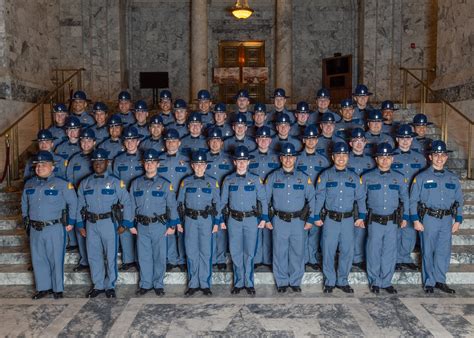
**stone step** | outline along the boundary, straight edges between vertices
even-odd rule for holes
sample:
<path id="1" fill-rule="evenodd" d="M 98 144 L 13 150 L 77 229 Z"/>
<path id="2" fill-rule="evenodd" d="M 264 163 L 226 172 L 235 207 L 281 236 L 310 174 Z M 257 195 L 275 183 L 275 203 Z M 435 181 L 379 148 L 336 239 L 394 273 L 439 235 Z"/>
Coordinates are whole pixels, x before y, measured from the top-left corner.
<path id="1" fill-rule="evenodd" d="M 20 191 L 10 192 L 0 191 L 0 202 L 20 202 L 21 200 L 22 191 Z"/>
<path id="2" fill-rule="evenodd" d="M 0 204 L 0 217 L 9 216 L 13 216 L 21 214 L 21 203 L 18 201 L 5 201 Z"/>
<path id="3" fill-rule="evenodd" d="M 21 223 L 21 217 L 17 216 L 6 216 L 8 217 L 4 217 L 0 218 L 0 230 L 9 230 L 16 229 Z"/>
<path id="4" fill-rule="evenodd" d="M 462 245 L 474 245 L 474 229 L 460 229 L 457 233 L 453 235 L 452 240 L 452 244 L 453 246 Z"/>
<path id="5" fill-rule="evenodd" d="M 34 283 L 33 272 L 27 271 L 27 265 L 0 265 L 0 285 L 31 285 Z M 447 277 L 447 284 L 474 284 L 474 266 L 470 265 L 451 265 Z M 65 268 L 65 284 L 72 285 L 91 285 L 90 275 L 89 272 L 72 272 L 73 266 L 67 265 Z M 421 272 L 404 272 L 395 272 L 392 282 L 395 284 L 421 284 Z M 167 272 L 165 276 L 165 284 L 186 284 L 188 275 L 184 272 Z M 212 277 L 212 284 L 231 284 L 233 280 L 233 272 L 213 272 Z M 119 272 L 117 284 L 138 284 L 138 274 L 135 270 L 134 272 Z M 303 285 L 318 284 L 322 284 L 323 280 L 323 276 L 321 272 L 306 272 L 303 278 Z M 272 272 L 255 272 L 255 284 L 259 285 L 266 284 L 275 284 Z M 367 277 L 365 272 L 351 272 L 349 276 L 349 283 L 353 285 L 358 284 L 368 284 Z"/>
<path id="6" fill-rule="evenodd" d="M 4 230 L 0 231 L 0 247 L 11 246 L 23 246 L 28 242 L 25 230 L 16 228 L 18 229 L 14 229 Z"/>

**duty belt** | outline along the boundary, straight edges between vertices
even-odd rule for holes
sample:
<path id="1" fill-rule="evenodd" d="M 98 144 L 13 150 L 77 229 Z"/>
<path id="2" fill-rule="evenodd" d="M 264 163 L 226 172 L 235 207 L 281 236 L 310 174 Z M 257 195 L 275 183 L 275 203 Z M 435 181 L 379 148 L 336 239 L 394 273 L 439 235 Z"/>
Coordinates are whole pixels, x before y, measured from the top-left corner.
<path id="1" fill-rule="evenodd" d="M 111 212 L 98 214 L 92 213 L 87 211 L 86 214 L 86 220 L 92 223 L 96 223 L 99 220 L 107 219 L 112 217 L 112 213 Z"/>
<path id="2" fill-rule="evenodd" d="M 281 219 L 286 222 L 291 222 L 292 219 L 296 218 L 300 218 L 302 215 L 302 211 L 291 212 L 287 212 L 275 210 L 274 213 L 277 216 Z"/>
<path id="3" fill-rule="evenodd" d="M 135 216 L 136 221 L 143 225 L 147 226 L 150 224 L 156 223 L 156 222 L 160 221 L 160 223 L 165 224 L 166 216 L 167 216 L 166 213 L 165 214 L 157 215 L 156 215 L 153 217 L 151 217 L 143 215 L 136 215 L 136 218 Z"/>
<path id="4" fill-rule="evenodd" d="M 353 217 L 353 211 L 345 212 L 339 212 L 328 210 L 327 211 L 327 217 L 337 222 L 341 222 L 344 219 L 348 218 Z"/>
<path id="5" fill-rule="evenodd" d="M 452 215 L 452 211 L 449 209 L 438 209 L 426 208 L 426 213 L 431 216 L 436 218 L 441 219 L 445 216 Z"/>
<path id="6" fill-rule="evenodd" d="M 245 218 L 249 217 L 253 217 L 257 216 L 257 214 L 255 210 L 249 211 L 241 211 L 233 210 L 229 208 L 229 215 L 236 220 L 241 222 Z"/>
<path id="7" fill-rule="evenodd" d="M 31 220 L 29 221 L 29 225 L 38 231 L 42 231 L 42 230 L 44 227 L 60 223 L 62 221 L 59 219 L 55 219 L 57 220 L 43 221 L 37 221 Z"/>
<path id="8" fill-rule="evenodd" d="M 206 219 L 207 219 L 210 214 L 210 212 L 208 209 L 202 210 L 198 210 L 187 208 L 185 208 L 185 215 L 195 220 L 200 216 L 201 216 Z"/>
<path id="9" fill-rule="evenodd" d="M 375 222 L 380 224 L 383 225 L 387 225 L 389 221 L 393 221 L 396 219 L 396 215 L 395 212 L 389 215 L 382 215 L 372 214 L 371 217 L 371 222 Z"/>

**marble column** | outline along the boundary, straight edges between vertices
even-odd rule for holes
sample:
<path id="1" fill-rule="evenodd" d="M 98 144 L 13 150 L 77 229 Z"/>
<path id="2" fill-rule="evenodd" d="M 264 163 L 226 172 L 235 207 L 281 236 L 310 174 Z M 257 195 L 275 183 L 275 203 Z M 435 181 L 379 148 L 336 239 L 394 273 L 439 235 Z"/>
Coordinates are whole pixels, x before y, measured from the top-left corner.
<path id="1" fill-rule="evenodd" d="M 292 88 L 292 64 L 293 66 L 292 57 L 292 0 L 276 0 L 276 17 L 275 40 L 275 88 L 285 88 L 287 96 L 291 96 Z"/>
<path id="2" fill-rule="evenodd" d="M 190 100 L 195 99 L 199 90 L 208 88 L 208 15 L 207 0 L 193 0 L 191 3 L 191 95 Z"/>

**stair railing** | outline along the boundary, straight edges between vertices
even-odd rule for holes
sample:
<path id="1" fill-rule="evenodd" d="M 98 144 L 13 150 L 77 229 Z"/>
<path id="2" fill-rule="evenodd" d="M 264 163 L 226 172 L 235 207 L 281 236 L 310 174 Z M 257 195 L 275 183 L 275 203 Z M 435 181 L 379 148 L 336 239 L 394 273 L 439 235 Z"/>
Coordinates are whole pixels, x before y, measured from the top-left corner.
<path id="1" fill-rule="evenodd" d="M 1 177 L 3 181 L 5 177 L 7 181 L 6 191 L 12 191 L 16 190 L 12 186 L 12 180 L 19 180 L 19 124 L 35 112 L 38 114 L 38 129 L 45 129 L 45 105 L 50 105 L 49 114 L 52 110 L 53 103 L 68 101 L 74 85 L 74 80 L 77 89 L 82 89 L 82 72 L 86 69 L 82 68 L 78 69 L 54 69 L 55 78 L 52 80 L 56 85 L 54 89 L 50 91 L 38 102 L 21 115 L 9 126 L 0 132 L 0 136 L 5 138 L 6 159 L 5 160 L 5 171 Z M 71 73 L 69 76 L 67 73 Z"/>
<path id="2" fill-rule="evenodd" d="M 420 86 L 420 109 L 421 113 L 425 114 L 428 101 L 428 95 L 431 94 L 435 101 L 442 104 L 441 123 L 441 137 L 444 142 L 448 142 L 448 115 L 454 114 L 460 117 L 466 121 L 468 125 L 467 154 L 467 179 L 473 179 L 472 170 L 472 150 L 474 122 L 467 116 L 449 102 L 439 97 L 435 90 L 430 87 L 424 79 L 421 79 L 412 72 L 418 70 L 424 70 L 431 71 L 433 70 L 422 68 L 409 68 L 401 67 L 402 75 L 402 107 L 406 110 L 408 101 L 408 77 L 413 78 Z"/>

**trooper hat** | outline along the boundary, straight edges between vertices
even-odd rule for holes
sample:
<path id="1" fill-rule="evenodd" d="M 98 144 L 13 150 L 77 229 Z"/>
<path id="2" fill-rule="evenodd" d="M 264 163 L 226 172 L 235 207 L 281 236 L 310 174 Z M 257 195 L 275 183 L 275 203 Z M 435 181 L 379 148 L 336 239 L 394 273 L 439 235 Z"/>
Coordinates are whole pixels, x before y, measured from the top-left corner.
<path id="1" fill-rule="evenodd" d="M 337 142 L 333 144 L 332 149 L 332 153 L 335 154 L 348 154 L 350 150 L 348 145 L 344 142 Z"/>
<path id="2" fill-rule="evenodd" d="M 206 152 L 205 152 L 202 150 L 198 150 L 191 153 L 191 162 L 194 163 L 205 163 L 209 162 L 207 160 Z"/>
<path id="3" fill-rule="evenodd" d="M 162 116 L 158 114 L 153 115 L 150 119 L 149 122 L 150 126 L 152 124 L 159 124 L 163 125 L 164 124 Z"/>
<path id="4" fill-rule="evenodd" d="M 170 129 L 167 129 L 165 134 L 164 136 L 164 140 L 174 140 L 178 139 L 179 141 L 180 137 L 179 134 L 177 130 L 172 128 L 168 128 Z"/>
<path id="5" fill-rule="evenodd" d="M 171 91 L 167 90 L 162 90 L 159 95 L 160 102 L 162 100 L 172 100 L 172 95 Z"/>
<path id="6" fill-rule="evenodd" d="M 347 98 L 345 99 L 344 99 L 340 102 L 341 108 L 353 108 L 353 102 L 352 98 Z"/>
<path id="7" fill-rule="evenodd" d="M 435 153 L 450 153 L 453 151 L 451 150 L 447 150 L 447 148 L 446 143 L 441 140 L 436 140 L 431 143 L 431 148 L 429 152 L 430 154 Z"/>
<path id="8" fill-rule="evenodd" d="M 129 126 L 125 128 L 122 133 L 122 137 L 124 140 L 131 139 L 140 139 L 141 137 L 141 135 L 139 135 L 137 128 L 133 126 Z"/>
<path id="9" fill-rule="evenodd" d="M 241 145 L 241 146 L 236 147 L 234 151 L 233 158 L 235 160 L 247 160 L 252 159 L 255 157 L 251 155 L 250 156 L 248 148 L 245 146 Z"/>
<path id="10" fill-rule="evenodd" d="M 213 127 L 215 128 L 211 128 L 208 132 L 207 137 L 208 141 L 210 139 L 219 139 L 223 140 L 224 138 L 221 129 L 217 127 Z"/>
<path id="11" fill-rule="evenodd" d="M 272 137 L 271 133 L 271 129 L 267 126 L 262 126 L 257 129 L 255 138 L 270 138 Z"/>
<path id="12" fill-rule="evenodd" d="M 187 104 L 185 100 L 181 99 L 176 99 L 174 103 L 174 109 L 187 109 Z"/>
<path id="13" fill-rule="evenodd" d="M 209 91 L 204 89 L 201 89 L 197 94 L 197 100 L 209 100 L 211 99 L 211 95 Z"/>
<path id="14" fill-rule="evenodd" d="M 331 123 L 335 124 L 336 122 L 336 120 L 334 114 L 330 112 L 326 112 L 322 114 L 320 124 L 325 123 Z"/>
<path id="15" fill-rule="evenodd" d="M 160 155 L 158 151 L 152 148 L 148 149 L 143 153 L 143 161 L 147 162 L 148 161 L 159 161 L 159 157 Z"/>
<path id="16" fill-rule="evenodd" d="M 287 142 L 282 145 L 280 153 L 281 156 L 298 156 L 298 151 L 297 153 L 295 146 L 291 143 Z"/>
<path id="17" fill-rule="evenodd" d="M 318 136 L 318 128 L 313 124 L 309 125 L 305 128 L 305 129 L 302 136 L 303 139 L 313 138 L 317 138 Z"/>
<path id="18" fill-rule="evenodd" d="M 376 153 L 375 156 L 392 156 L 393 154 L 393 150 L 392 146 L 388 143 L 387 142 L 383 142 L 379 144 L 378 144 L 376 149 Z"/>
<path id="19" fill-rule="evenodd" d="M 237 99 L 242 97 L 245 98 L 250 99 L 248 90 L 244 89 L 242 89 L 238 91 L 234 98 L 237 100 Z"/>
<path id="20" fill-rule="evenodd" d="M 122 120 L 119 114 L 114 114 L 108 119 L 107 123 L 108 127 L 120 125 L 124 125 L 123 124 Z"/>
<path id="21" fill-rule="evenodd" d="M 288 98 L 289 98 L 286 94 L 285 90 L 282 88 L 276 88 L 274 91 L 273 96 L 271 98 L 281 97 Z"/>
<path id="22" fill-rule="evenodd" d="M 37 134 L 37 138 L 34 140 L 32 140 L 38 142 L 42 141 L 46 141 L 51 140 L 51 141 L 57 139 L 57 138 L 53 136 L 50 130 L 46 129 L 40 129 Z"/>
<path id="23" fill-rule="evenodd" d="M 354 128 L 351 132 L 351 139 L 360 138 L 365 138 L 365 133 L 363 129 L 358 127 L 356 128 Z"/>
<path id="24" fill-rule="evenodd" d="M 304 101 L 301 101 L 297 103 L 296 108 L 296 112 L 299 113 L 311 113 L 310 107 L 308 103 Z"/>
<path id="25" fill-rule="evenodd" d="M 79 138 L 82 139 L 89 139 L 96 140 L 95 132 L 92 129 L 89 128 L 81 130 Z"/>
<path id="26" fill-rule="evenodd" d="M 134 110 L 137 111 L 142 111 L 146 112 L 148 111 L 148 107 L 146 101 L 142 100 L 138 100 L 135 104 L 134 106 Z"/>
<path id="27" fill-rule="evenodd" d="M 54 158 L 52 153 L 48 151 L 39 151 L 34 158 L 33 161 L 34 164 L 46 162 L 50 162 L 54 164 Z"/>
<path id="28" fill-rule="evenodd" d="M 94 103 L 93 108 L 93 112 L 101 111 L 106 112 L 108 111 L 108 108 L 106 104 L 102 102 L 98 101 L 99 102 Z"/>
<path id="29" fill-rule="evenodd" d="M 370 96 L 374 94 L 370 92 L 369 93 L 367 86 L 366 86 L 363 84 L 358 84 L 355 89 L 353 96 Z"/>
<path id="30" fill-rule="evenodd" d="M 72 97 L 71 100 L 85 100 L 83 101 L 87 100 L 87 97 L 85 92 L 83 91 L 77 90 L 79 91 L 74 92 Z"/>
<path id="31" fill-rule="evenodd" d="M 254 108 L 253 114 L 254 113 L 266 113 L 266 105 L 262 103 L 255 103 Z"/>
<path id="32" fill-rule="evenodd" d="M 118 101 L 131 101 L 131 96 L 129 92 L 127 91 L 121 91 L 118 95 Z"/>
<path id="33" fill-rule="evenodd" d="M 323 88 L 322 88 L 317 91 L 316 96 L 317 99 L 321 98 L 330 99 L 331 96 L 330 93 L 329 89 Z"/>
<path id="34" fill-rule="evenodd" d="M 400 125 L 397 131 L 396 137 L 399 138 L 411 138 L 417 135 L 414 132 L 413 134 L 412 128 L 410 125 L 406 124 L 401 124 L 403 125 Z"/>
<path id="35" fill-rule="evenodd" d="M 94 150 L 91 157 L 91 161 L 99 161 L 108 160 L 109 158 L 108 159 L 109 152 L 106 150 L 102 148 L 98 148 Z"/>
<path id="36" fill-rule="evenodd" d="M 202 118 L 201 113 L 197 112 L 192 112 L 189 116 L 187 120 L 187 124 L 189 125 L 191 123 L 201 123 L 202 125 Z"/>
<path id="37" fill-rule="evenodd" d="M 370 110 L 368 116 L 367 121 L 370 122 L 382 122 L 383 120 L 383 116 L 380 110 Z"/>
<path id="38" fill-rule="evenodd" d="M 60 103 L 53 105 L 53 113 L 68 113 L 68 109 L 67 108 L 64 104 Z"/>
<path id="39" fill-rule="evenodd" d="M 214 107 L 213 111 L 214 113 L 218 113 L 220 112 L 222 113 L 226 113 L 226 104 L 224 103 L 217 103 Z"/>
<path id="40" fill-rule="evenodd" d="M 282 114 L 278 114 L 277 118 L 275 122 L 276 125 L 283 124 L 291 124 L 291 120 L 288 114 L 284 113 L 280 113 Z"/>
<path id="41" fill-rule="evenodd" d="M 247 120 L 246 115 L 242 113 L 237 113 L 232 123 L 233 124 L 247 124 Z"/>
<path id="42" fill-rule="evenodd" d="M 65 125 L 65 129 L 78 129 L 82 127 L 82 125 L 79 119 L 75 116 L 69 116 L 66 118 Z"/>
<path id="43" fill-rule="evenodd" d="M 428 119 L 426 115 L 424 114 L 419 113 L 414 116 L 412 125 L 419 126 L 426 126 L 434 124 L 432 122 L 428 122 Z"/>
<path id="44" fill-rule="evenodd" d="M 381 103 L 381 110 L 390 110 L 394 111 L 399 109 L 397 107 L 396 109 L 394 102 L 389 100 L 386 100 Z"/>

